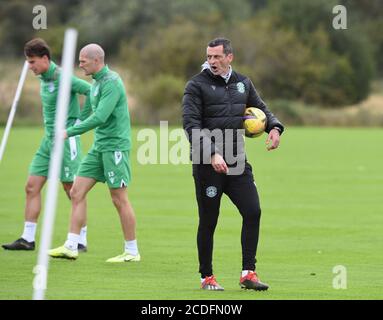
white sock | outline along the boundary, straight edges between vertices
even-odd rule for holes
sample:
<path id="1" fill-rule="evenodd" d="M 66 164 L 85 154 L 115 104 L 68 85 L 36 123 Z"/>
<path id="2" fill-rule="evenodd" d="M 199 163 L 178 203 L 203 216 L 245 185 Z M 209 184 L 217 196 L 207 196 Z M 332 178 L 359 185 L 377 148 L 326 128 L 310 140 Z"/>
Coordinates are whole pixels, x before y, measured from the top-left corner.
<path id="1" fill-rule="evenodd" d="M 68 233 L 66 242 L 65 242 L 64 246 L 69 249 L 72 250 L 76 250 L 78 249 L 78 245 L 80 238 L 80 234 Z"/>
<path id="2" fill-rule="evenodd" d="M 242 277 L 246 276 L 249 272 L 252 272 L 252 270 L 243 270 L 241 274 Z"/>
<path id="3" fill-rule="evenodd" d="M 37 223 L 30 222 L 26 221 L 24 224 L 24 228 L 23 233 L 21 237 L 22 238 L 29 242 L 31 242 L 35 241 L 35 235 L 36 231 Z"/>
<path id="4" fill-rule="evenodd" d="M 80 238 L 79 243 L 85 246 L 87 246 L 87 226 L 83 226 L 85 227 L 81 228 L 80 234 Z"/>
<path id="5" fill-rule="evenodd" d="M 125 244 L 125 252 L 127 252 L 134 256 L 138 254 L 137 241 L 138 240 L 134 240 L 128 241 L 126 239 Z"/>

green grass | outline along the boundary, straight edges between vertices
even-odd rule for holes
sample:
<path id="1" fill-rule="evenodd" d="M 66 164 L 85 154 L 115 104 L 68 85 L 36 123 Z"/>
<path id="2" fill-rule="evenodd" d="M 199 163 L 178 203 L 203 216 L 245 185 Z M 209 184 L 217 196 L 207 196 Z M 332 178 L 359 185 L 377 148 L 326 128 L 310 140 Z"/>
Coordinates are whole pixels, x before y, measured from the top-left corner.
<path id="1" fill-rule="evenodd" d="M 270 291 L 259 293 L 239 290 L 238 281 L 241 266 L 240 231 L 241 219 L 237 211 L 227 199 L 223 200 L 219 223 L 215 235 L 214 270 L 220 282 L 226 288 L 225 292 L 204 292 L 200 290 L 196 244 L 197 211 L 190 165 L 139 165 L 133 156 L 133 180 L 129 190 L 129 196 L 136 211 L 138 241 L 143 261 L 137 264 L 107 265 L 104 260 L 122 252 L 123 248 L 122 234 L 117 213 L 113 207 L 106 186 L 99 183 L 90 193 L 88 199 L 88 230 L 89 252 L 81 255 L 77 261 L 50 260 L 47 299 L 383 299 L 381 271 L 383 260 L 383 169 L 382 129 L 288 128 L 282 139 L 280 150 L 267 153 L 263 145 L 266 138 L 247 140 L 248 158 L 252 164 L 261 199 L 262 215 L 257 269 L 262 279 L 271 285 Z M 28 165 L 39 143 L 42 131 L 34 128 L 16 128 L 12 131 L 3 161 L 0 165 L 0 243 L 10 242 L 20 236 L 23 227 L 24 191 Z M 0 250 L 0 299 L 30 299 L 32 295 L 33 268 L 37 261 L 37 252 L 13 252 Z M 70 204 L 60 189 L 53 241 L 54 246 L 61 245 L 66 238 L 70 209 Z M 336 290 L 331 286 L 335 275 L 332 271 L 335 265 L 344 265 L 347 269 L 347 290 Z M 91 145 L 92 134 L 84 136 L 84 151 Z"/>

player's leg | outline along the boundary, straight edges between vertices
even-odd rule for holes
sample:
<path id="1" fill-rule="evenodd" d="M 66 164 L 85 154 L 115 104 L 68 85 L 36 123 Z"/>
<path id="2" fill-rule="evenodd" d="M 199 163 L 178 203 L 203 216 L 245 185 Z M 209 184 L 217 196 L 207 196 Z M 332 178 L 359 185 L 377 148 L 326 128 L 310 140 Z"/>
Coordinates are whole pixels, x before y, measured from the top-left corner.
<path id="1" fill-rule="evenodd" d="M 73 185 L 73 182 L 77 174 L 79 167 L 81 163 L 81 145 L 80 136 L 71 137 L 65 141 L 64 146 L 64 154 L 62 166 L 61 177 L 63 188 L 67 195 L 68 199 L 71 199 L 70 192 Z M 78 246 L 78 252 L 87 252 L 87 234 L 86 219 L 81 229 L 80 236 L 80 240 Z"/>
<path id="2" fill-rule="evenodd" d="M 49 167 L 50 157 L 51 142 L 47 139 L 43 138 L 42 142 L 33 159 L 29 168 L 29 176 L 25 188 L 26 199 L 25 214 L 25 221 L 30 222 L 37 223 L 37 221 L 41 211 L 41 191 L 47 180 Z"/>
<path id="3" fill-rule="evenodd" d="M 81 252 L 87 252 L 88 248 L 87 247 L 87 233 L 86 218 L 84 224 L 82 227 L 80 233 L 80 239 L 78 245 L 78 251 Z M 71 200 L 70 192 L 73 186 L 73 182 L 62 182 L 63 188 L 68 197 L 69 200 Z"/>
<path id="4" fill-rule="evenodd" d="M 110 189 L 111 198 L 114 205 L 117 210 L 119 215 L 123 233 L 124 237 L 126 241 L 131 241 L 136 239 L 135 229 L 136 225 L 136 221 L 134 211 L 132 206 L 128 198 L 126 188 L 119 188 L 115 189 Z"/>
<path id="5" fill-rule="evenodd" d="M 67 239 L 63 246 L 53 249 L 49 250 L 49 255 L 54 258 L 75 259 L 78 257 L 78 246 L 80 239 L 81 228 L 84 224 L 86 220 L 86 195 L 97 182 L 95 179 L 91 178 L 84 177 L 78 176 L 80 177 L 76 177 L 71 190 L 70 195 L 72 203 L 72 212 L 70 224 L 70 230 L 67 236 Z"/>
<path id="6" fill-rule="evenodd" d="M 242 271 L 240 279 L 240 284 L 242 288 L 260 290 L 267 290 L 269 286 L 261 282 L 260 282 L 255 271 L 256 255 L 258 243 L 260 223 L 261 211 L 259 198 L 256 186 L 254 180 L 250 164 L 246 163 L 245 170 L 243 174 L 236 176 L 228 176 L 228 183 L 224 191 L 227 194 L 238 209 L 243 219 L 242 224 L 241 238 L 242 250 Z"/>
<path id="7" fill-rule="evenodd" d="M 62 182 L 62 185 L 65 192 L 69 200 L 71 200 L 70 195 L 70 191 L 73 185 L 73 182 Z"/>
<path id="8" fill-rule="evenodd" d="M 107 262 L 135 262 L 140 261 L 140 256 L 137 245 L 136 234 L 136 220 L 133 208 L 128 198 L 126 188 L 120 188 L 110 189 L 110 192 L 113 203 L 119 215 L 120 220 L 125 241 L 124 250 L 123 254 L 113 258 L 107 260 Z"/>
<path id="9" fill-rule="evenodd" d="M 34 156 L 34 157 L 29 168 L 29 174 L 25 188 L 25 192 L 26 200 L 24 217 L 25 215 L 24 228 L 23 233 L 21 237 L 12 243 L 2 245 L 3 248 L 9 250 L 34 250 L 35 246 L 35 236 L 38 218 L 41 210 L 41 191 L 47 180 L 50 155 L 50 142 L 44 137 L 39 148 Z"/>
<path id="10" fill-rule="evenodd" d="M 140 256 L 137 245 L 136 234 L 136 220 L 133 208 L 128 198 L 126 187 L 129 183 L 131 179 L 129 152 L 127 151 L 117 151 L 115 152 L 107 152 L 103 153 L 104 173 L 106 179 L 110 190 L 112 201 L 119 215 L 125 242 L 125 246 L 124 253 L 116 257 L 107 260 L 107 262 L 135 262 L 140 261 Z"/>
<path id="11" fill-rule="evenodd" d="M 81 229 L 86 221 L 87 210 L 86 199 L 86 195 L 97 182 L 95 179 L 86 177 L 80 176 L 76 177 L 72 188 L 70 193 L 72 204 L 72 213 L 70 227 L 70 232 L 80 235 Z"/>
<path id="12" fill-rule="evenodd" d="M 47 177 L 41 176 L 29 176 L 25 188 L 26 199 L 25 212 L 25 221 L 30 222 L 37 223 L 41 210 L 41 191 L 47 180 Z"/>
<path id="13" fill-rule="evenodd" d="M 41 191 L 46 181 L 46 177 L 36 176 L 29 176 L 27 182 L 25 189 L 26 193 L 25 219 L 23 233 L 20 238 L 11 243 L 2 245 L 3 248 L 7 250 L 35 250 L 35 237 L 37 226 L 37 222 L 41 209 Z"/>
<path id="14" fill-rule="evenodd" d="M 208 290 L 223 290 L 223 288 L 217 283 L 213 274 L 212 258 L 213 256 L 213 242 L 214 234 L 218 219 L 223 186 L 225 178 L 223 174 L 216 173 L 211 165 L 205 165 L 193 165 L 193 175 L 195 183 L 196 197 L 198 203 L 199 217 L 199 222 L 197 236 L 197 242 L 199 262 L 199 271 L 201 274 L 201 288 Z"/>
<path id="15" fill-rule="evenodd" d="M 86 199 L 86 195 L 96 183 L 98 181 L 104 182 L 103 169 L 101 154 L 93 149 L 91 149 L 80 165 L 78 175 L 75 179 L 70 194 L 72 205 L 72 212 L 70 226 L 70 230 L 67 236 L 67 240 L 63 246 L 50 250 L 49 255 L 55 258 L 77 259 L 78 255 L 78 244 L 80 240 L 81 227 L 85 224 L 87 214 Z"/>

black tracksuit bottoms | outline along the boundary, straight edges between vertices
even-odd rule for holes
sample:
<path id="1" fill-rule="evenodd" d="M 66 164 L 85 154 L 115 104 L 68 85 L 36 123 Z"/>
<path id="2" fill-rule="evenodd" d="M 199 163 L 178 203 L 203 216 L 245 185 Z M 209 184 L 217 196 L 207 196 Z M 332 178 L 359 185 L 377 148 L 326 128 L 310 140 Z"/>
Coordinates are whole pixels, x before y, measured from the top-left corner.
<path id="1" fill-rule="evenodd" d="M 244 172 L 240 175 L 229 175 L 216 173 L 211 164 L 193 164 L 193 177 L 194 177 L 199 213 L 199 224 L 198 228 L 197 241 L 199 261 L 199 270 L 202 278 L 213 274 L 212 260 L 213 252 L 213 238 L 218 219 L 221 199 L 223 192 L 227 195 L 238 209 L 242 217 L 241 246 L 242 244 L 242 270 L 255 270 L 256 256 L 259 234 L 259 229 L 261 212 L 259 198 L 256 186 L 254 182 L 251 165 L 246 161 Z"/>

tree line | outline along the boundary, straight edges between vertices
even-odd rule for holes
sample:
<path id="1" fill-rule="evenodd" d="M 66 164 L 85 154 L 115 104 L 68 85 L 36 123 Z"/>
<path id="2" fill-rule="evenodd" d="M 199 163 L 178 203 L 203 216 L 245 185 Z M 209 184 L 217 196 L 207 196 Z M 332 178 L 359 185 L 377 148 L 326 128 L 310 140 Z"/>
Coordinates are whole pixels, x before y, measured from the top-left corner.
<path id="1" fill-rule="evenodd" d="M 250 76 L 262 95 L 268 99 L 298 100 L 303 102 L 332 108 L 359 102 L 368 96 L 372 79 L 383 74 L 383 14 L 383 2 L 378 0 L 231 0 L 101 0 L 5 1 L 0 1 L 0 57 L 21 56 L 23 44 L 35 35 L 45 38 L 51 46 L 54 56 L 59 59 L 65 27 L 72 26 L 79 30 L 79 47 L 90 42 L 97 42 L 105 48 L 108 58 L 129 70 L 131 89 L 144 109 L 159 115 L 171 116 L 177 114 L 185 83 L 189 77 L 198 72 L 204 60 L 207 41 L 222 35 L 232 40 L 235 57 L 233 65 L 236 70 Z M 46 5 L 48 26 L 47 30 L 33 30 L 32 25 L 32 7 L 38 4 Z M 347 30 L 334 30 L 332 23 L 334 18 L 333 7 L 339 4 L 344 5 L 347 10 Z"/>

